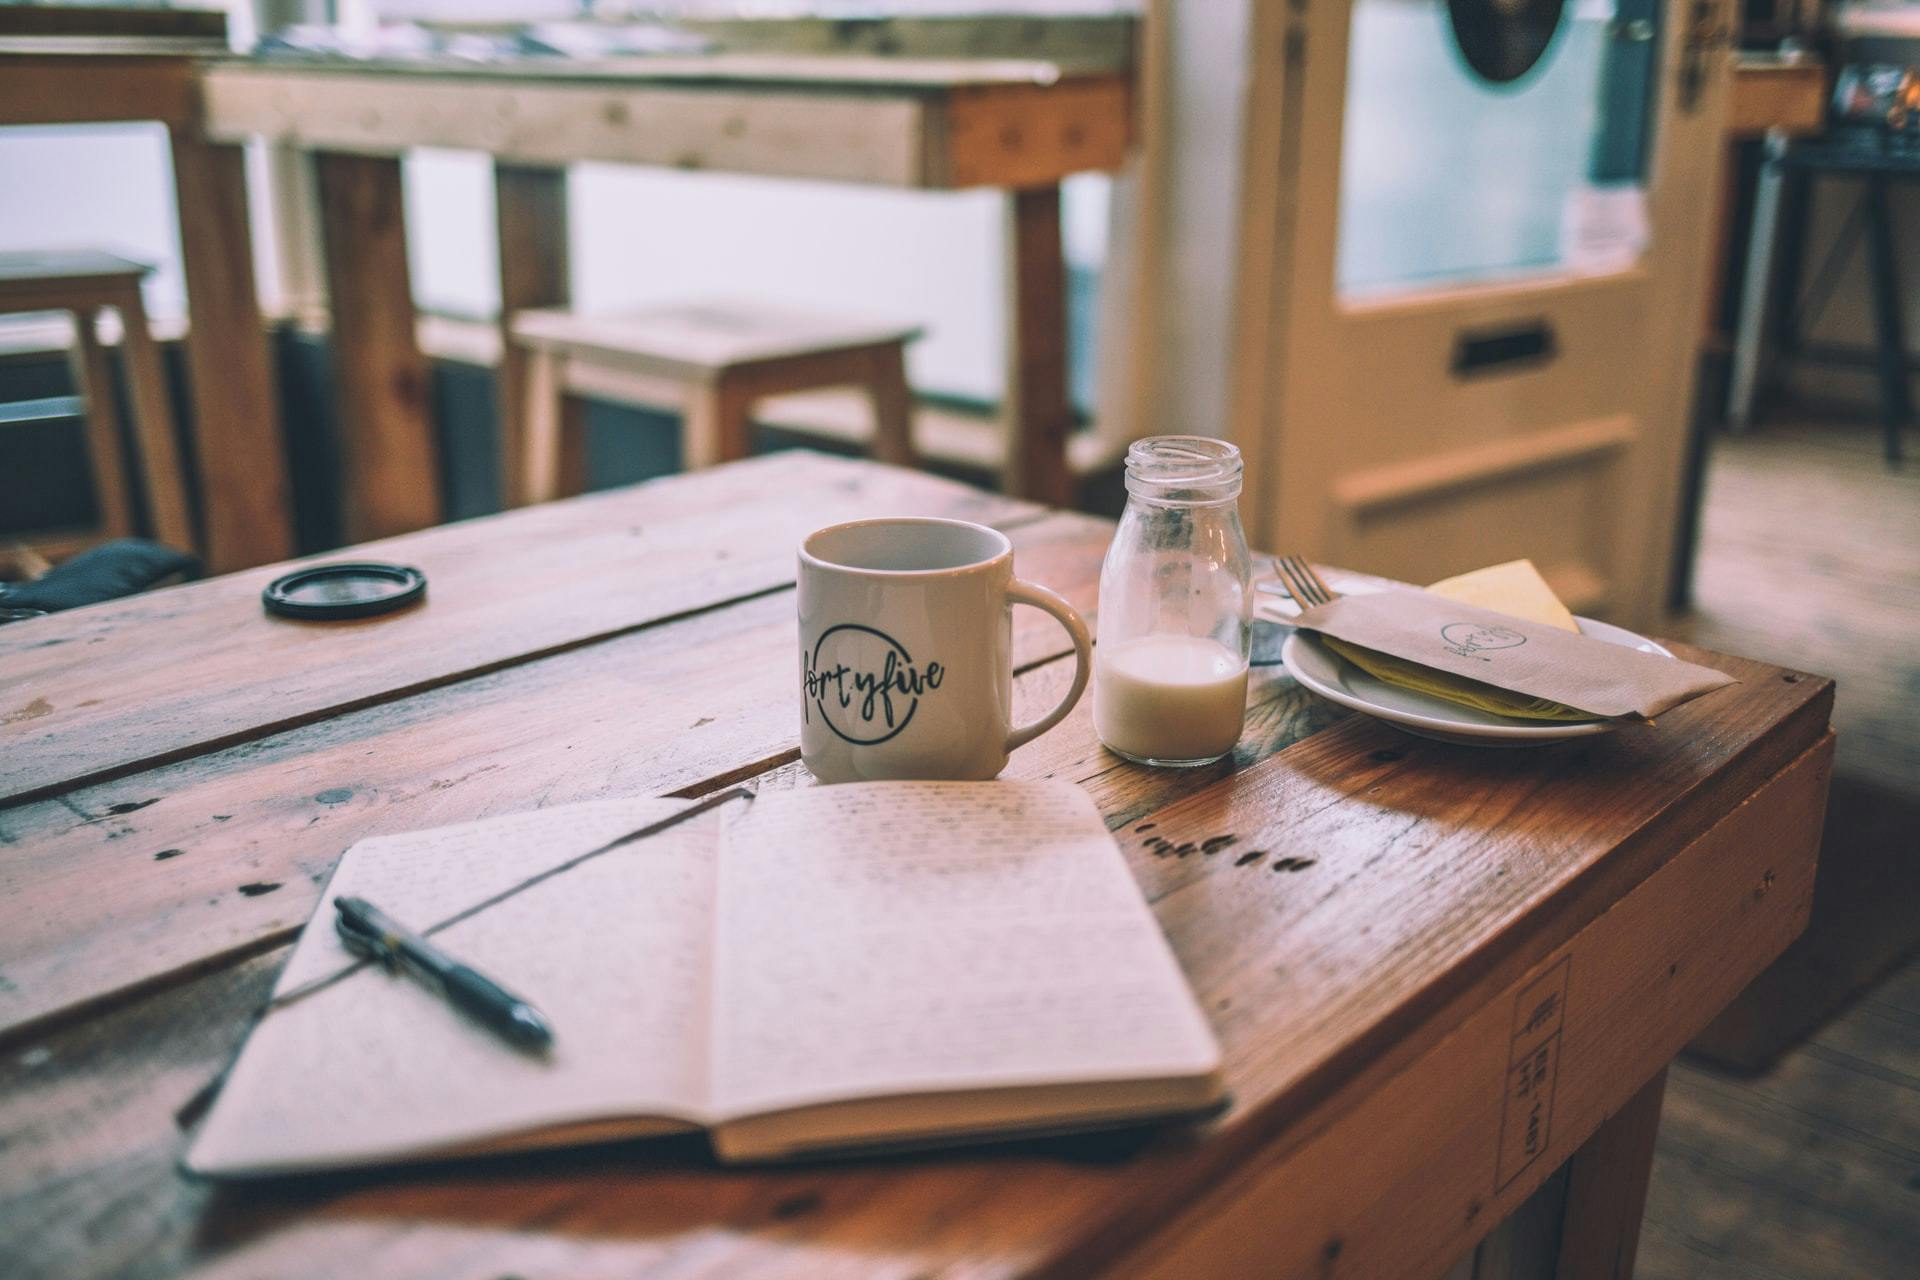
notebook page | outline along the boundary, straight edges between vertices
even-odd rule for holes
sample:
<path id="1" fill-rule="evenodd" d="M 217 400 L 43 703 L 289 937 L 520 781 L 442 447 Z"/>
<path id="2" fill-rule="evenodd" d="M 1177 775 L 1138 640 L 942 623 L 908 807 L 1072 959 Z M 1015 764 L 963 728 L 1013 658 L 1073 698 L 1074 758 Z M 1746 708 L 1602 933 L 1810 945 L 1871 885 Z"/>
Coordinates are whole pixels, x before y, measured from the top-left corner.
<path id="1" fill-rule="evenodd" d="M 722 837 L 714 997 L 715 1111 L 734 1118 L 839 1098 L 1046 1083 L 1199 1074 L 1217 1067 L 1218 1048 L 1153 917 L 1092 803 L 1078 788 L 1066 783 L 875 783 L 813 788 L 765 796 L 731 815 Z"/>
<path id="2" fill-rule="evenodd" d="M 719 815 L 710 813 L 584 863 L 435 934 L 434 942 L 536 1005 L 555 1029 L 555 1045 L 546 1060 L 518 1052 L 415 981 L 372 967 L 269 1013 L 251 1035 L 189 1155 L 188 1166 L 209 1173 L 260 1172 L 405 1157 L 560 1123 L 625 1116 L 703 1117 L 709 1071 L 707 1005 Z M 649 799 L 582 804 L 361 842 L 346 853 L 274 991 L 277 997 L 353 962 L 333 928 L 337 895 L 360 894 L 417 932 L 611 839 L 684 808 L 684 802 Z"/>

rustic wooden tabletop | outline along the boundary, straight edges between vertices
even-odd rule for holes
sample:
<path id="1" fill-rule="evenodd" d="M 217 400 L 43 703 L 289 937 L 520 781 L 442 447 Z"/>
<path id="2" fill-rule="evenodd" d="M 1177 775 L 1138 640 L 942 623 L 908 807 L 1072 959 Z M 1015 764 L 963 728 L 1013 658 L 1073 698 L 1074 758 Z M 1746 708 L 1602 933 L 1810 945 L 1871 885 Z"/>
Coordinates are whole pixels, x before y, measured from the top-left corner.
<path id="1" fill-rule="evenodd" d="M 1036 1273 L 1436 1275 L 1548 1187 L 1558 1275 L 1617 1275 L 1630 1257 L 1666 1061 L 1801 929 L 1809 902 L 1831 745 L 1828 680 L 1688 648 L 1742 680 L 1645 726 L 1537 751 L 1478 751 L 1423 741 L 1319 703 L 1274 667 L 1255 672 L 1246 735 L 1229 761 L 1192 772 L 1144 770 L 1100 748 L 1087 706 L 1013 758 L 1008 776 L 1072 778 L 1105 812 L 1224 1045 L 1233 1106 L 1200 1129 L 755 1171 L 716 1168 L 698 1140 L 633 1143 L 400 1172 L 221 1190 L 179 1175 L 180 1112 L 231 1056 L 339 853 L 361 837 L 608 795 L 700 794 L 728 784 L 801 785 L 792 585 L 795 542 L 810 527 L 864 515 L 907 512 L 979 519 L 1010 534 L 1021 575 L 1055 587 L 1090 613 L 1109 525 L 874 464 L 790 453 L 378 542 L 332 558 L 399 560 L 427 572 L 426 602 L 388 617 L 330 625 L 283 621 L 261 611 L 264 568 L 0 629 L 0 1234 L 8 1275 L 1000 1275 Z M 1049 705 L 1071 674 L 1070 646 L 1051 620 L 1026 609 L 1015 619 L 1016 711 Z"/>

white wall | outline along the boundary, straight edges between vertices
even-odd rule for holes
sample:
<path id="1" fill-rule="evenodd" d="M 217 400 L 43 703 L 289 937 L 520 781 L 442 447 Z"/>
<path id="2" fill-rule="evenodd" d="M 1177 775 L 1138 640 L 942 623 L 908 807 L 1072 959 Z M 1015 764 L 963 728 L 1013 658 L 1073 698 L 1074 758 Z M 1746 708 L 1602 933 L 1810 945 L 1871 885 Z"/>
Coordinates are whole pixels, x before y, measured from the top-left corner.
<path id="1" fill-rule="evenodd" d="M 1002 392 L 1003 304 L 1001 194 L 993 191 L 926 193 L 832 184 L 587 164 L 570 171 L 570 226 L 574 304 L 586 310 L 611 310 L 691 297 L 741 297 L 894 316 L 924 324 L 929 335 L 912 349 L 910 374 L 919 389 L 994 401 Z M 408 158 L 407 191 L 411 267 L 417 301 L 426 309 L 483 317 L 495 315 L 500 301 L 493 257 L 494 213 L 489 161 L 474 153 L 422 151 Z M 1089 174 L 1067 184 L 1065 237 L 1074 262 L 1096 268 L 1105 257 L 1108 180 Z"/>
<path id="2" fill-rule="evenodd" d="M 1183 433 L 1228 435 L 1228 394 L 1239 249 L 1239 217 L 1251 0 L 1212 0 L 1191 4 L 1168 0 L 1153 12 L 1165 21 L 1165 81 L 1150 92 L 1157 101 L 1155 171 L 1143 176 L 1144 198 L 1159 206 L 1142 218 L 1159 221 L 1144 269 L 1151 275 L 1144 288 L 1152 312 L 1141 320 L 1149 328 L 1137 349 L 1153 362 L 1144 380 L 1142 421 L 1130 425 L 1130 434 Z"/>
<path id="3" fill-rule="evenodd" d="M 50 126 L 0 129 L 0 250 L 98 248 L 161 267 L 147 282 L 146 301 L 153 312 L 178 314 L 185 291 L 179 269 L 179 237 L 173 210 L 173 183 L 166 131 L 159 123 L 79 127 Z"/>

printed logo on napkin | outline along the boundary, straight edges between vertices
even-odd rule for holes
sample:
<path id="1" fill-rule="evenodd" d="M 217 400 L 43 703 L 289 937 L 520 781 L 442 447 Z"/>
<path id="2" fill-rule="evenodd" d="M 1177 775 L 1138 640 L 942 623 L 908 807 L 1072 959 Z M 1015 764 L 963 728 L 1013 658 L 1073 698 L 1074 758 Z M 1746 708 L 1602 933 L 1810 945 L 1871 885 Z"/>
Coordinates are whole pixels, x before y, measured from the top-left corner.
<path id="1" fill-rule="evenodd" d="M 1451 652 L 1464 657 L 1474 656 L 1484 650 L 1512 648 L 1526 643 L 1526 636 L 1505 626 L 1487 627 L 1470 622 L 1452 622 L 1439 629 L 1442 639 Z"/>
<path id="2" fill-rule="evenodd" d="M 905 647 L 882 630 L 861 624 L 839 624 L 824 631 L 804 658 L 803 683 L 803 719 L 818 713 L 837 737 L 856 745 L 875 745 L 893 738 L 910 724 L 922 698 L 941 687 L 947 668 L 936 659 L 917 664 Z"/>
<path id="3" fill-rule="evenodd" d="M 1410 588 L 1340 598 L 1300 613 L 1295 625 L 1345 642 L 1510 691 L 1552 701 L 1598 717 L 1653 716 L 1711 690 L 1736 682 L 1735 678 L 1706 667 L 1569 632 L 1545 623 L 1504 614 Z"/>

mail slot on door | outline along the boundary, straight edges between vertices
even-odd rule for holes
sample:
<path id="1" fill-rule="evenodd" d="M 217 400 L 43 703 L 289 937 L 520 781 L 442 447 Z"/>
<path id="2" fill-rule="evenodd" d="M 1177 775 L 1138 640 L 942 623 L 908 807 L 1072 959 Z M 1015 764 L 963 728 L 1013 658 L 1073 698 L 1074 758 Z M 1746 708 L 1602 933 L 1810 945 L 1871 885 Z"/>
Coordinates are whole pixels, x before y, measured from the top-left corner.
<path id="1" fill-rule="evenodd" d="M 1554 331 L 1546 321 L 1535 319 L 1497 328 L 1466 330 L 1456 334 L 1451 372 L 1458 378 L 1471 378 L 1521 372 L 1542 366 L 1558 355 Z"/>

